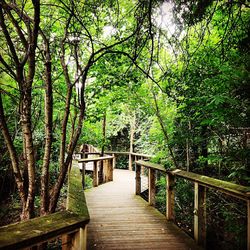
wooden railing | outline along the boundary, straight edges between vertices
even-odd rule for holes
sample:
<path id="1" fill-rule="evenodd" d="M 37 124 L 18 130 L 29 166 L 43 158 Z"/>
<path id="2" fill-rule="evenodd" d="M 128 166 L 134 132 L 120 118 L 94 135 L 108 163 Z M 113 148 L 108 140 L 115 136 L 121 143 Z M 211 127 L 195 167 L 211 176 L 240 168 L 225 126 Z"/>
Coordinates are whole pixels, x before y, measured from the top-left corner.
<path id="1" fill-rule="evenodd" d="M 61 237 L 62 247 L 63 250 L 74 249 L 86 249 L 86 238 L 87 230 L 86 228 L 89 221 L 89 215 L 83 189 L 82 189 L 80 173 L 78 168 L 72 167 L 69 177 L 67 201 L 66 206 L 66 211 L 59 212 L 49 215 L 32 219 L 18 223 L 11 224 L 0 228 L 0 249 L 34 249 L 42 249 L 45 243 Z"/>
<path id="2" fill-rule="evenodd" d="M 83 158 L 78 160 L 78 162 L 82 164 L 82 175 L 83 181 L 85 178 L 85 164 L 89 162 L 93 162 L 93 186 L 96 187 L 100 184 L 107 183 L 105 182 L 113 181 L 113 175 L 114 161 L 114 157 L 112 156 L 102 156 L 104 157 L 88 158 Z M 101 170 L 101 168 L 100 163 L 104 164 L 103 165 Z M 85 186 L 84 180 L 83 182 L 83 186 Z"/>
<path id="3" fill-rule="evenodd" d="M 81 151 L 74 155 L 78 155 L 78 163 L 82 166 L 80 167 L 82 175 L 82 183 L 83 189 L 85 186 L 85 180 L 86 164 L 91 162 L 92 164 L 93 162 L 93 186 L 96 187 L 101 184 L 111 181 L 113 181 L 113 170 L 115 167 L 116 162 L 115 161 L 115 156 L 113 155 L 111 156 L 105 153 L 102 157 L 101 151 L 91 145 L 89 145 L 85 144 Z"/>
<path id="4" fill-rule="evenodd" d="M 152 156 L 152 155 L 138 153 L 132 152 L 126 152 L 110 151 L 106 151 L 105 153 L 110 155 L 110 154 L 114 157 L 114 161 L 116 164 L 116 159 L 119 155 L 123 155 L 128 156 L 128 169 L 132 171 L 133 169 L 133 162 L 137 161 L 138 160 L 148 160 L 153 157 Z"/>
<path id="5" fill-rule="evenodd" d="M 245 201 L 246 201 L 247 205 L 248 221 L 248 229 L 247 238 L 248 250 L 250 249 L 250 187 L 247 187 L 216 179 L 201 175 L 177 169 L 173 171 L 167 171 L 162 165 L 151 163 L 147 161 L 140 160 L 135 162 L 136 164 L 136 193 L 138 196 L 141 192 L 141 167 L 148 168 L 149 195 L 148 200 L 149 204 L 153 206 L 155 205 L 156 184 L 156 171 L 160 171 L 166 175 L 166 216 L 167 220 L 174 220 L 174 216 L 175 190 L 174 191 L 175 183 L 175 178 L 178 177 L 183 178 L 190 181 L 194 183 L 194 238 L 196 242 L 204 247 L 206 246 L 206 225 L 207 227 L 206 218 L 206 194 L 207 188 L 210 188 Z"/>

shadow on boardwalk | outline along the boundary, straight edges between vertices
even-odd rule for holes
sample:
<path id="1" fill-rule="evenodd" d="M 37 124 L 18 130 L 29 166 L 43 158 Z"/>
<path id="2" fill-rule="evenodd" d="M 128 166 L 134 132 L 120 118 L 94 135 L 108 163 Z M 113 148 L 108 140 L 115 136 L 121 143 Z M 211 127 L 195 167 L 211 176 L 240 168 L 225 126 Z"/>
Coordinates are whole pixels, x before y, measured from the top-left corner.
<path id="1" fill-rule="evenodd" d="M 164 249 L 199 249 L 193 240 L 183 232 L 176 226 L 169 222 L 167 222 L 165 217 L 155 209 L 147 204 L 142 198 L 134 194 L 135 186 L 135 173 L 127 170 L 114 170 L 114 181 L 99 186 L 86 191 L 86 196 L 91 219 L 88 228 L 88 250 L 95 249 L 155 249 L 159 250 Z"/>

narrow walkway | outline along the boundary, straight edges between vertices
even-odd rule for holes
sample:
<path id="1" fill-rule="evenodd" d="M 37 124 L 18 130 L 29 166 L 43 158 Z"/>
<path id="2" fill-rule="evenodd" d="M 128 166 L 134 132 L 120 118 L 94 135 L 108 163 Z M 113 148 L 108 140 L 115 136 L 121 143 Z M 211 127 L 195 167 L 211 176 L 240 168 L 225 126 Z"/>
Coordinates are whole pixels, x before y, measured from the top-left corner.
<path id="1" fill-rule="evenodd" d="M 135 179 L 134 172 L 126 170 L 114 170 L 114 181 L 99 186 L 86 191 L 87 203 L 91 219 L 88 228 L 88 250 L 97 249 L 134 249 L 155 249 L 159 250 L 164 249 L 176 249 L 180 250 L 189 249 L 199 249 L 191 238 L 190 238 L 176 226 L 166 221 L 165 217 L 155 209 L 147 204 L 141 197 L 134 195 L 135 183 Z"/>

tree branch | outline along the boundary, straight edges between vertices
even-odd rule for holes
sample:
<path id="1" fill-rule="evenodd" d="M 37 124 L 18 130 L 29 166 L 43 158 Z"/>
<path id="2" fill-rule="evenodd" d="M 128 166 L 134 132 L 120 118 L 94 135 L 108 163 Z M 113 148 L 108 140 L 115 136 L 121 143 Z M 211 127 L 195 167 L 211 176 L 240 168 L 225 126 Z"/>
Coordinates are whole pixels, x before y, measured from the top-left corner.
<path id="1" fill-rule="evenodd" d="M 9 47 L 15 63 L 17 65 L 15 66 L 20 66 L 20 64 L 15 48 L 9 33 L 5 23 L 3 12 L 3 3 L 0 3 L 0 25 L 4 34 L 5 38 L 7 42 L 8 46 Z"/>

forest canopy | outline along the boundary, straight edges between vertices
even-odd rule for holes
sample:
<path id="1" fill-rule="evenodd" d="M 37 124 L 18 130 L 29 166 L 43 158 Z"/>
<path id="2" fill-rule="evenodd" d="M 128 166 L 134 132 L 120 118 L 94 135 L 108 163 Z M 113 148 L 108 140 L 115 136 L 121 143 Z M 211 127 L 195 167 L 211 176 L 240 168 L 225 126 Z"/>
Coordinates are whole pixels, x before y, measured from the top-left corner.
<path id="1" fill-rule="evenodd" d="M 22 219 L 28 219 L 35 216 L 35 206 L 39 206 L 41 215 L 55 212 L 62 187 L 65 181 L 72 157 L 81 144 L 92 144 L 100 148 L 115 150 L 129 150 L 131 139 L 134 151 L 154 155 L 154 161 L 163 163 L 166 168 L 180 168 L 249 186 L 250 142 L 250 117 L 249 44 L 250 18 L 248 1 L 208 0 L 131 1 L 119 0 L 101 1 L 97 0 L 83 1 L 62 0 L 30 1 L 0 0 L 0 132 L 0 192 L 3 199 L 17 190 L 22 207 Z"/>

